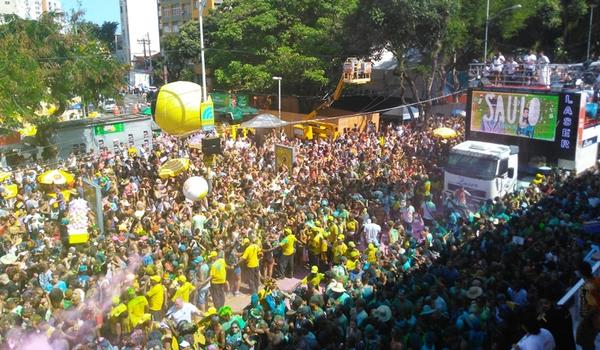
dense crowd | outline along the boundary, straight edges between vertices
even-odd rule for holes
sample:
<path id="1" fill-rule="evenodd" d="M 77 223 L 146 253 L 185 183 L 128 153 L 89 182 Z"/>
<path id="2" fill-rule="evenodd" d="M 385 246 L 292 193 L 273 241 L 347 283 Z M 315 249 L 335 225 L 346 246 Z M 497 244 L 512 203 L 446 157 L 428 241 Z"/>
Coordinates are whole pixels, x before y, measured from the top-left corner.
<path id="1" fill-rule="evenodd" d="M 444 197 L 442 164 L 455 141 L 433 138 L 433 128 L 443 125 L 464 132 L 463 120 L 443 117 L 424 125 L 389 125 L 378 130 L 371 124 L 366 131 L 348 130 L 336 140 L 305 141 L 291 140 L 275 132 L 259 147 L 250 136 L 224 141 L 223 155 L 204 158 L 200 150 L 188 147 L 187 141 L 159 135 L 154 141 L 154 148 L 73 156 L 63 166 L 77 175 L 70 200 L 86 193 L 83 177 L 93 181 L 101 187 L 105 234 L 93 224 L 89 243 L 67 245 L 68 204 L 60 186 L 42 186 L 35 181 L 40 168 L 14 170 L 9 181 L 18 184 L 19 196 L 1 202 L 3 216 L 0 220 L 0 333 L 6 349 L 477 349 L 570 349 L 575 348 L 569 314 L 554 304 L 575 280 L 579 269 L 587 279 L 591 297 L 598 289 L 582 258 L 594 240 L 582 230 L 582 222 L 600 217 L 600 178 L 596 169 L 577 178 L 561 171 L 538 177 L 528 188 L 473 208 L 465 191 Z M 204 200 L 193 203 L 184 198 L 181 185 L 191 174 L 206 177 L 211 190 Z M 585 350 L 593 348 L 596 309 L 593 296 L 584 301 L 585 319 L 579 333 Z M 193 165 L 183 174 L 163 181 L 156 176 L 161 163 L 175 157 L 188 157 Z M 292 169 L 275 166 L 275 143 L 293 146 L 297 152 Z M 249 305 L 238 313 L 226 304 L 229 295 L 248 294 Z M 279 290 L 276 279 L 297 276 L 304 279 L 292 290 Z"/>

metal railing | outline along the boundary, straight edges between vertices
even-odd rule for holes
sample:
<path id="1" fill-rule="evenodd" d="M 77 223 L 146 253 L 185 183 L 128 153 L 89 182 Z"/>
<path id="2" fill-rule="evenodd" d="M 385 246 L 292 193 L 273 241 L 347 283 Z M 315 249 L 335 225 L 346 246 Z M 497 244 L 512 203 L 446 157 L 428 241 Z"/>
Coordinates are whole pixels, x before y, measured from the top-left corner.
<path id="1" fill-rule="evenodd" d="M 583 279 L 580 279 L 569 289 L 557 303 L 560 308 L 567 308 L 572 318 L 573 330 L 573 334 L 576 335 L 576 331 L 582 319 L 581 314 L 581 309 L 582 297 L 581 290 L 585 283 Z M 599 250 L 594 247 L 586 256 L 584 260 L 592 263 L 592 271 L 595 277 L 596 276 L 600 275 L 600 261 L 593 262 L 590 257 Z"/>
<path id="2" fill-rule="evenodd" d="M 484 86 L 489 85 L 523 86 L 542 87 L 550 88 L 552 86 L 575 86 L 577 80 L 586 78 L 586 74 L 594 74 L 590 67 L 586 68 L 581 64 L 554 64 L 536 65 L 531 67 L 527 67 L 523 64 L 519 63 L 513 68 L 507 63 L 497 68 L 493 64 L 477 63 L 470 63 L 468 72 L 470 80 L 479 80 Z"/>

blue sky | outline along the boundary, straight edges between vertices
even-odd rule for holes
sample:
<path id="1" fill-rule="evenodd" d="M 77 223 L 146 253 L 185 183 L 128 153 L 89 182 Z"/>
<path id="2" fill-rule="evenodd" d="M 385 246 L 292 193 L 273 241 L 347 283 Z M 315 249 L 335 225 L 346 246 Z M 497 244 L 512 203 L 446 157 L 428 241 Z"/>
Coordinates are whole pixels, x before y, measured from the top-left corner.
<path id="1" fill-rule="evenodd" d="M 77 10 L 81 4 L 81 9 L 85 11 L 85 19 L 98 24 L 101 24 L 105 21 L 112 21 L 120 23 L 119 0 L 61 0 L 63 11 L 69 13 L 72 9 Z"/>

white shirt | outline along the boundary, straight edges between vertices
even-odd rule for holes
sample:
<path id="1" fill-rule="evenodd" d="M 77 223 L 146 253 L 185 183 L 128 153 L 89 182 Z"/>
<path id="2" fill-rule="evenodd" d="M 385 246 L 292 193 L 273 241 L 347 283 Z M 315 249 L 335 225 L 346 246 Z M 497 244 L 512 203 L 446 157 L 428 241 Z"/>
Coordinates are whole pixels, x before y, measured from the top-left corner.
<path id="1" fill-rule="evenodd" d="M 401 209 L 402 219 L 403 217 L 404 222 L 410 224 L 413 222 L 415 209 L 412 205 L 407 206 L 409 207 L 405 207 Z"/>
<path id="2" fill-rule="evenodd" d="M 511 61 L 510 61 L 505 65 L 507 73 L 508 74 L 514 74 L 518 66 L 518 63 L 513 60 Z"/>
<path id="3" fill-rule="evenodd" d="M 173 319 L 177 323 L 184 321 L 192 322 L 192 314 L 201 314 L 197 307 L 190 303 L 184 303 L 181 309 L 177 309 L 175 305 L 169 311 L 169 317 Z"/>
<path id="4" fill-rule="evenodd" d="M 520 350 L 555 350 L 555 342 L 553 337 L 551 333 L 547 329 L 541 328 L 539 333 L 535 335 L 531 334 L 526 334 L 517 344 Z"/>
<path id="5" fill-rule="evenodd" d="M 526 63 L 525 67 L 528 69 L 533 70 L 535 69 L 535 65 L 537 60 L 537 58 L 535 54 L 530 54 L 532 55 L 527 55 L 525 58 L 525 63 Z"/>
<path id="6" fill-rule="evenodd" d="M 501 55 L 496 58 L 493 60 L 494 70 L 500 72 L 502 71 L 505 60 L 504 56 Z"/>
<path id="7" fill-rule="evenodd" d="M 380 225 L 373 223 L 371 223 L 369 219 L 364 227 L 365 239 L 368 243 L 374 243 L 378 244 L 378 236 L 381 231 L 381 229 Z"/>

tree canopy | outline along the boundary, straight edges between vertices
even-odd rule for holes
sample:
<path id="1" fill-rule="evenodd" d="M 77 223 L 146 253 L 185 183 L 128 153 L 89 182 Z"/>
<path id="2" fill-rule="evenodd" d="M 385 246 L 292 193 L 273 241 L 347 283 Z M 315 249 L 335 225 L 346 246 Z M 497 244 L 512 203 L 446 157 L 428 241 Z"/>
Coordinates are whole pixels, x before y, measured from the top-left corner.
<path id="1" fill-rule="evenodd" d="M 88 35 L 100 41 L 109 51 L 114 52 L 115 50 L 115 37 L 119 23 L 111 21 L 104 21 L 101 25 L 91 22 L 83 20 L 79 21 L 79 19 L 76 23 L 78 30 L 82 30 L 86 31 Z"/>
<path id="2" fill-rule="evenodd" d="M 45 14 L 37 21 L 21 19 L 15 16 L 4 17 L 4 23 L 0 25 L 0 81 L 0 117 L 4 128 L 14 128 L 25 122 L 42 125 L 49 118 L 37 114 L 43 104 L 52 104 L 56 106 L 55 116 L 61 114 L 74 97 L 81 97 L 84 103 L 97 102 L 101 96 L 114 96 L 118 88 L 122 86 L 127 67 L 117 62 L 104 43 L 84 30 L 73 31 L 63 27 L 55 14 Z"/>
<path id="3" fill-rule="evenodd" d="M 206 19 L 207 59 L 214 72 L 214 86 L 219 89 L 239 91 L 271 92 L 276 85 L 271 77 L 276 76 L 286 77 L 281 81 L 284 88 L 297 94 L 319 94 L 327 87 L 330 80 L 337 80 L 341 71 L 341 66 L 347 55 L 344 44 L 344 20 L 356 7 L 358 0 L 298 0 L 294 1 L 274 0 L 225 0 L 218 10 L 212 12 Z"/>
<path id="4" fill-rule="evenodd" d="M 417 101 L 440 94 L 445 85 L 458 85 L 456 70 L 465 70 L 467 63 L 483 59 L 484 37 L 486 18 L 486 0 L 225 0 L 219 8 L 211 12 L 205 19 L 206 52 L 207 66 L 214 88 L 221 90 L 262 92 L 271 93 L 277 85 L 272 76 L 283 76 L 283 89 L 289 94 L 321 95 L 338 81 L 343 61 L 347 56 L 375 57 L 385 49 L 391 51 L 399 62 L 395 72 L 400 78 L 400 97 L 410 90 Z M 529 49 L 544 50 L 553 61 L 584 61 L 587 38 L 589 5 L 600 0 L 490 0 L 488 56 L 500 49 L 506 56 L 522 54 Z M 170 80 L 194 80 L 198 75 L 200 50 L 198 22 L 190 22 L 180 28 L 180 32 L 166 34 L 162 39 Z M 598 53 L 600 44 L 597 39 L 592 41 L 592 51 Z"/>

